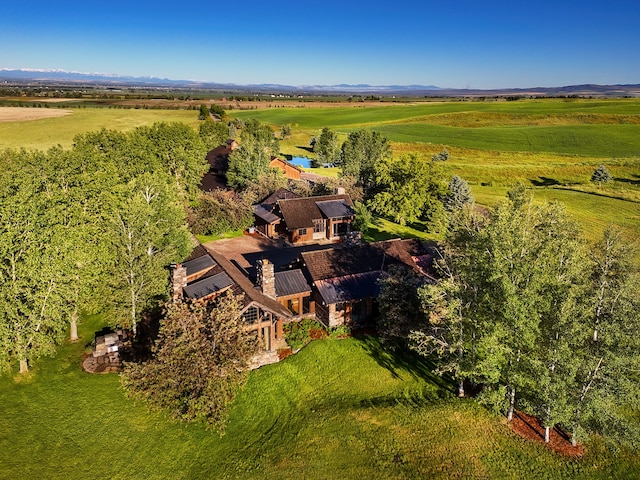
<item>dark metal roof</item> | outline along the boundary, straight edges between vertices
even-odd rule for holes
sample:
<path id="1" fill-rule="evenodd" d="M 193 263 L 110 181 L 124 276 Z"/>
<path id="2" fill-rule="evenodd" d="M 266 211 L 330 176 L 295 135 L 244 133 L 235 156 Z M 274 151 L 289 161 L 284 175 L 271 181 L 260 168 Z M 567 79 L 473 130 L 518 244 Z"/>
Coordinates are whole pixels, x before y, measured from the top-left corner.
<path id="1" fill-rule="evenodd" d="M 342 200 L 330 200 L 328 201 L 320 201 L 316 203 L 321 212 L 328 218 L 347 217 L 356 215 L 354 211 L 349 204 Z"/>
<path id="2" fill-rule="evenodd" d="M 386 271 L 390 265 L 405 265 L 424 274 L 430 274 L 430 262 L 432 255 L 424 244 L 417 239 L 405 240 L 396 239 L 366 244 L 303 252 L 300 254 L 312 280 L 315 281 L 374 271 Z"/>
<path id="3" fill-rule="evenodd" d="M 225 271 L 192 283 L 184 288 L 184 294 L 189 298 L 199 299 L 222 290 L 234 284 L 233 280 L 229 276 Z"/>
<path id="4" fill-rule="evenodd" d="M 278 272 L 275 273 L 275 281 L 276 297 L 283 297 L 303 293 L 310 293 L 311 289 L 306 280 L 300 268 L 295 270 L 291 270 Z"/>
<path id="5" fill-rule="evenodd" d="M 207 270 L 215 265 L 215 263 L 212 258 L 208 255 L 203 255 L 203 256 L 186 261 L 182 265 L 186 268 L 187 272 L 187 277 L 198 273 Z"/>
<path id="6" fill-rule="evenodd" d="M 323 214 L 317 204 L 327 201 L 338 201 L 350 206 L 352 205 L 351 198 L 347 195 L 328 195 L 326 196 L 304 197 L 301 198 L 278 200 L 277 204 L 288 229 L 311 228 L 314 226 L 314 220 L 318 220 L 323 218 Z"/>
<path id="7" fill-rule="evenodd" d="M 380 287 L 377 280 L 386 273 L 379 271 L 368 272 L 327 279 L 315 281 L 315 285 L 326 304 L 332 304 L 366 298 L 374 298 L 378 296 L 380 292 Z"/>
<path id="8" fill-rule="evenodd" d="M 280 217 L 267 210 L 264 206 L 260 205 L 253 205 L 253 211 L 255 215 L 269 224 L 274 223 L 280 220 Z"/>

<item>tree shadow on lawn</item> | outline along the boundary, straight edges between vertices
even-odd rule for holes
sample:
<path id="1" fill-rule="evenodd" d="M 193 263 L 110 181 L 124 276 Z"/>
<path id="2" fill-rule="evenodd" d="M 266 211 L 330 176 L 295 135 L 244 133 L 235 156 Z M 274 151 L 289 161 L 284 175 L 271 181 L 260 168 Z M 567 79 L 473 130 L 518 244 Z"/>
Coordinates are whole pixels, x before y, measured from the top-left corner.
<path id="1" fill-rule="evenodd" d="M 548 187 L 558 185 L 561 183 L 556 180 L 548 177 L 540 176 L 539 179 L 530 179 L 530 181 L 534 186 L 539 187 Z"/>
<path id="2" fill-rule="evenodd" d="M 633 185 L 640 185 L 640 175 L 632 174 L 631 176 L 635 178 L 636 179 L 623 178 L 614 177 L 614 181 L 626 183 Z"/>
<path id="3" fill-rule="evenodd" d="M 305 151 L 306 151 L 310 153 L 313 153 L 314 151 L 312 147 L 304 146 L 298 146 L 294 147 Z"/>
<path id="4" fill-rule="evenodd" d="M 436 366 L 432 361 L 408 349 L 399 348 L 395 349 L 388 348 L 383 345 L 377 337 L 369 335 L 356 335 L 355 337 L 360 343 L 366 352 L 382 367 L 389 371 L 394 378 L 401 378 L 400 371 L 407 372 L 416 379 L 425 380 L 437 387 L 439 397 L 449 396 L 449 394 L 455 394 L 457 390 L 451 379 L 438 375 L 434 373 Z"/>

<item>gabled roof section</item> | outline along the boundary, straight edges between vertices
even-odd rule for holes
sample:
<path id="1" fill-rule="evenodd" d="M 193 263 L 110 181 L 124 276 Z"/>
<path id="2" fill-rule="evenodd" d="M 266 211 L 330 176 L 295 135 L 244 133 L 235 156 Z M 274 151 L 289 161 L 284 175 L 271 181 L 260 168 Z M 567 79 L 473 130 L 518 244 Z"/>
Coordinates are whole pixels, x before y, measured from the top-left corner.
<path id="1" fill-rule="evenodd" d="M 280 188 L 259 203 L 262 205 L 273 205 L 279 200 L 292 199 L 301 198 L 301 196 L 287 189 L 283 188 Z"/>
<path id="2" fill-rule="evenodd" d="M 196 299 L 200 299 L 221 291 L 233 285 L 233 281 L 224 271 L 219 273 L 194 282 L 184 287 L 184 293 L 187 298 Z"/>
<path id="3" fill-rule="evenodd" d="M 253 205 L 253 213 L 258 217 L 264 221 L 269 224 L 276 223 L 280 221 L 280 217 L 274 214 L 262 205 Z"/>
<path id="4" fill-rule="evenodd" d="M 270 166 L 276 166 L 276 164 L 279 164 L 283 166 L 287 166 L 296 170 L 302 173 L 302 169 L 298 166 L 289 162 L 288 160 L 282 159 L 278 157 L 272 156 L 270 162 Z"/>
<path id="5" fill-rule="evenodd" d="M 227 259 L 223 256 L 213 252 L 209 252 L 214 260 L 229 276 L 233 281 L 235 287 L 240 290 L 238 293 L 244 293 L 244 306 L 254 303 L 258 304 L 264 309 L 270 311 L 278 316 L 288 318 L 292 317 L 292 313 L 287 309 L 275 300 L 262 294 L 244 274 Z M 234 292 L 238 290 L 234 288 Z"/>
<path id="6" fill-rule="evenodd" d="M 398 239 L 359 245 L 346 246 L 342 248 L 334 248 L 300 253 L 313 282 L 322 280 L 375 271 L 387 271 L 390 265 L 404 265 L 423 275 L 431 275 L 430 268 L 432 256 L 429 249 L 436 248 L 432 245 L 426 245 L 417 239 L 405 240 Z"/>
<path id="7" fill-rule="evenodd" d="M 189 273 L 189 262 L 193 268 L 202 267 L 208 264 L 212 264 L 198 279 L 189 283 L 183 290 L 185 297 L 192 299 L 201 299 L 223 291 L 229 288 L 235 295 L 242 296 L 241 304 L 244 310 L 251 305 L 255 305 L 274 314 L 279 317 L 292 318 L 292 313 L 275 300 L 266 296 L 258 289 L 253 284 L 241 271 L 222 255 L 208 250 L 202 245 L 198 243 L 191 254 L 183 264 Z"/>
<path id="8" fill-rule="evenodd" d="M 374 271 L 315 281 L 314 284 L 320 293 L 325 303 L 332 304 L 366 298 L 374 298 L 378 296 L 380 292 L 380 287 L 377 280 L 386 274 L 380 271 Z"/>
<path id="9" fill-rule="evenodd" d="M 186 268 L 188 277 L 205 271 L 216 265 L 210 255 L 206 254 L 199 257 L 183 262 L 183 266 Z"/>
<path id="10" fill-rule="evenodd" d="M 319 201 L 315 203 L 326 218 L 333 218 L 354 216 L 355 212 L 353 208 L 343 200 L 328 200 L 326 201 Z"/>
<path id="11" fill-rule="evenodd" d="M 277 204 L 282 214 L 284 220 L 287 226 L 290 230 L 302 228 L 313 228 L 313 220 L 326 218 L 323 214 L 318 205 L 319 202 L 335 201 L 343 203 L 350 207 L 354 207 L 349 195 L 344 195 L 335 195 L 308 197 L 304 197 L 296 199 L 290 199 L 278 200 Z"/>
<path id="12" fill-rule="evenodd" d="M 303 273 L 299 268 L 294 270 L 281 271 L 275 273 L 275 288 L 277 297 L 283 297 L 305 293 L 310 293 L 311 289 L 306 280 Z"/>

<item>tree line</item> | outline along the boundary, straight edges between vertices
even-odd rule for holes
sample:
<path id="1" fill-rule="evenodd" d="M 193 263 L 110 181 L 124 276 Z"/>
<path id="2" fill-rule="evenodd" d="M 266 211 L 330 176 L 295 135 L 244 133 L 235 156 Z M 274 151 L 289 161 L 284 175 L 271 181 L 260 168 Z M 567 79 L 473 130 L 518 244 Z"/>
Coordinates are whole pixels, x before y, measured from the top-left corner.
<path id="1" fill-rule="evenodd" d="M 625 444 L 637 447 L 640 433 L 635 415 L 639 408 L 638 389 L 640 385 L 640 300 L 637 294 L 640 283 L 634 252 L 617 229 L 609 228 L 595 246 L 584 242 L 579 229 L 559 203 L 536 204 L 522 184 L 509 192 L 508 197 L 490 213 L 481 213 L 469 206 L 454 210 L 446 238 L 439 247 L 435 264 L 439 280 L 429 284 L 406 272 L 396 274 L 383 282 L 381 332 L 390 343 L 406 345 L 437 362 L 437 371 L 458 382 L 460 397 L 469 394 L 468 386 L 480 391 L 479 400 L 512 419 L 516 408 L 539 418 L 546 431 L 545 440 L 549 441 L 549 430 L 559 425 L 571 434 L 574 443 L 591 433 L 604 434 Z"/>
<path id="2" fill-rule="evenodd" d="M 208 168 L 205 157 L 208 146 L 206 128 L 198 132 L 180 123 L 159 123 L 124 133 L 106 129 L 77 136 L 71 149 L 53 148 L 48 151 L 6 150 L 0 153 L 0 268 L 0 366 L 7 370 L 19 363 L 20 372 L 26 372 L 33 361 L 43 355 L 52 354 L 68 332 L 72 341 L 76 339 L 80 313 L 103 311 L 111 324 L 135 330 L 144 312 L 166 296 L 169 263 L 185 256 L 192 247 L 191 235 L 186 225 L 186 206 L 198 198 L 200 178 Z"/>

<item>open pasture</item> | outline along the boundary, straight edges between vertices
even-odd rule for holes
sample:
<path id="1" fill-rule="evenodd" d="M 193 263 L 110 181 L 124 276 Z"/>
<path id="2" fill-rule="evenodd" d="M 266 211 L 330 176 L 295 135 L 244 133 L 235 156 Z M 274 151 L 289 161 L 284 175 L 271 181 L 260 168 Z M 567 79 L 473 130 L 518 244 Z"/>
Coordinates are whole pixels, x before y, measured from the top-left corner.
<path id="1" fill-rule="evenodd" d="M 78 134 L 99 130 L 103 128 L 127 131 L 143 125 L 150 125 L 156 122 L 183 122 L 197 127 L 198 111 L 186 110 L 124 109 L 98 108 L 80 108 L 66 109 L 44 108 L 6 107 L 1 110 L 21 112 L 22 116 L 32 111 L 34 115 L 51 114 L 53 118 L 44 118 L 34 119 L 18 118 L 8 121 L 0 122 L 0 149 L 10 148 L 17 149 L 22 148 L 44 150 L 57 145 L 67 148 L 72 146 L 73 138 Z M 63 116 L 53 117 L 54 113 L 65 112 Z"/>

